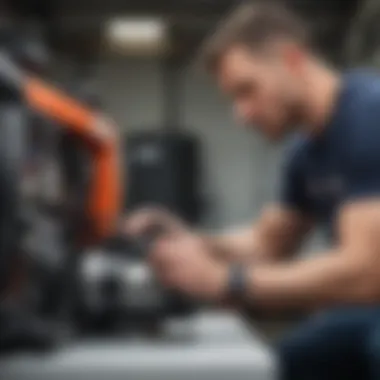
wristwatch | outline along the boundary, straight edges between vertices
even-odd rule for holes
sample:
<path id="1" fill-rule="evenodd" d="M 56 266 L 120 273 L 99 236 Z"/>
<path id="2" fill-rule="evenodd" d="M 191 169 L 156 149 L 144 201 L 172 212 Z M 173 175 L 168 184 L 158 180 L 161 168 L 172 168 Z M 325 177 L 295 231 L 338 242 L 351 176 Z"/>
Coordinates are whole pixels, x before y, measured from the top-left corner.
<path id="1" fill-rule="evenodd" d="M 247 272 L 246 267 L 242 264 L 232 264 L 229 268 L 228 276 L 228 280 L 227 287 L 228 297 L 235 302 L 245 302 L 247 294 Z"/>

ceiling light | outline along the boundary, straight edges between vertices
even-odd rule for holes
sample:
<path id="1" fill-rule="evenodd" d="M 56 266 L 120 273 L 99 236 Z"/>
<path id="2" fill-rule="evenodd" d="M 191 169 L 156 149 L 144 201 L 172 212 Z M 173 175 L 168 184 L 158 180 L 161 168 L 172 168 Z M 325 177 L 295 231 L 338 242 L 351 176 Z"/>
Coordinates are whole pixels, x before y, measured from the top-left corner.
<path id="1" fill-rule="evenodd" d="M 148 18 L 131 17 L 127 18 L 121 18 L 113 20 L 107 25 L 107 41 L 111 48 L 126 54 L 158 54 L 164 52 L 168 45 L 167 25 L 162 19 L 154 18 Z"/>

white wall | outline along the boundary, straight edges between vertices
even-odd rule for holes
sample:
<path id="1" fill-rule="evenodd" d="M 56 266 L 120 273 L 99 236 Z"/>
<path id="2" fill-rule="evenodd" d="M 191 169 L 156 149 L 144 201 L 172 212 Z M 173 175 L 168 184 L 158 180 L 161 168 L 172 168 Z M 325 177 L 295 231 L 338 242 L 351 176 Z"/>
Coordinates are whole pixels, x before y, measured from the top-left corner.
<path id="1" fill-rule="evenodd" d="M 222 98 L 210 80 L 192 69 L 184 71 L 183 118 L 183 125 L 193 130 L 202 138 L 203 144 L 205 171 L 205 191 L 212 204 L 204 223 L 211 227 L 219 227 L 248 220 L 256 215 L 264 201 L 268 200 L 274 194 L 279 148 L 271 147 L 256 136 L 241 129 L 234 124 L 229 105 Z M 162 119 L 161 75 L 159 65 L 154 62 L 145 62 L 130 61 L 102 63 L 98 71 L 99 86 L 103 92 L 104 101 L 109 111 L 123 128 L 128 129 L 160 127 Z"/>

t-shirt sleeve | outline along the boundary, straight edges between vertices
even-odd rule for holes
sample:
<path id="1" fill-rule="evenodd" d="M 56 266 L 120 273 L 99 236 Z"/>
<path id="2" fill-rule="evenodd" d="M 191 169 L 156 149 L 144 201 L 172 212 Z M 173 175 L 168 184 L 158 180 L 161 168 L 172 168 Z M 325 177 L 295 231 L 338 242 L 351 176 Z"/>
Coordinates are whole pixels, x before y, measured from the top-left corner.
<path id="1" fill-rule="evenodd" d="M 365 138 L 368 142 L 367 146 L 360 149 L 356 149 L 356 152 L 352 154 L 347 167 L 346 182 L 346 200 L 352 200 L 377 196 L 380 196 L 380 130 L 378 139 L 376 138 L 378 145 L 376 147 L 373 141 L 369 141 L 371 137 Z"/>
<path id="2" fill-rule="evenodd" d="M 365 198 L 380 197 L 380 158 L 379 161 L 379 165 L 377 168 L 373 167 L 369 167 L 361 172 L 357 169 L 352 169 L 351 173 L 347 176 L 346 193 L 345 201 L 352 201 Z"/>
<path id="3" fill-rule="evenodd" d="M 380 197 L 380 106 L 380 98 L 378 106 L 369 108 L 367 113 L 360 119 L 360 125 L 356 125 L 353 133 L 350 139 L 349 150 L 347 157 L 345 188 L 346 200 L 352 200 L 373 197 Z"/>

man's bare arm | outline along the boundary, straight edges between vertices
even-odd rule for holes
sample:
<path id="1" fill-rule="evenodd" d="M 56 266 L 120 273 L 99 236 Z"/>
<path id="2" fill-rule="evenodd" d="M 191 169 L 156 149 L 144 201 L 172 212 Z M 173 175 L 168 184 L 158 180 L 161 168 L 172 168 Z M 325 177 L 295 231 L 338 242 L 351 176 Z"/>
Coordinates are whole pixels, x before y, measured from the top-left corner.
<path id="1" fill-rule="evenodd" d="M 319 257 L 300 260 L 293 263 L 254 266 L 250 272 L 250 295 L 255 304 L 273 308 L 281 307 L 312 308 L 338 303 L 372 303 L 380 300 L 380 201 L 362 201 L 344 207 L 339 218 L 339 244 L 330 252 L 322 253 Z"/>
<path id="2" fill-rule="evenodd" d="M 298 249 L 306 234 L 311 228 L 313 223 L 310 218 L 298 212 L 286 209 L 281 206 L 271 206 L 266 208 L 258 221 L 252 225 L 229 230 L 219 235 L 206 237 L 207 241 L 213 247 L 212 251 L 218 256 L 228 261 L 235 261 L 239 260 L 246 261 L 271 261 L 280 259 L 288 256 L 292 254 Z"/>

